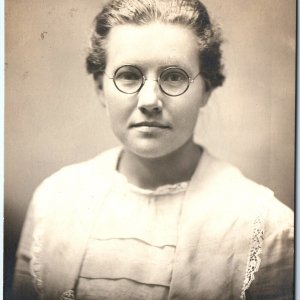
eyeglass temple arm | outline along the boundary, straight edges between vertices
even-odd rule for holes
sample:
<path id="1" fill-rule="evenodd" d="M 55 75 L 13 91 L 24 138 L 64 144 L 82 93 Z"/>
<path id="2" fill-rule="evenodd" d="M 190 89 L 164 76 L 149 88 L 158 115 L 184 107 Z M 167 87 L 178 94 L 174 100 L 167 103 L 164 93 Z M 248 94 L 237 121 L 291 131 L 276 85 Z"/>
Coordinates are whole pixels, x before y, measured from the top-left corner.
<path id="1" fill-rule="evenodd" d="M 105 72 L 102 73 L 107 76 L 109 80 L 110 79 L 113 80 L 114 78 L 115 77 L 111 77 Z"/>
<path id="2" fill-rule="evenodd" d="M 196 78 L 201 74 L 201 70 L 195 77 L 190 79 L 190 83 L 193 83 Z"/>

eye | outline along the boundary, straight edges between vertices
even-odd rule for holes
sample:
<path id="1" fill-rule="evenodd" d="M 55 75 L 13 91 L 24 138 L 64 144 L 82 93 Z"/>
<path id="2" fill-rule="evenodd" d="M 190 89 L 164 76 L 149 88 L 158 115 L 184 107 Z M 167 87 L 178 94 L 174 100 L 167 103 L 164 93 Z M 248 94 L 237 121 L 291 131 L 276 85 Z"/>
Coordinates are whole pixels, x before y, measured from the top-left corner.
<path id="1" fill-rule="evenodd" d="M 128 85 L 139 84 L 141 83 L 143 79 L 141 71 L 136 67 L 127 65 L 128 66 L 123 66 L 118 69 L 115 74 L 114 79 L 117 84 L 124 85 Z"/>
<path id="2" fill-rule="evenodd" d="M 126 71 L 122 71 L 124 72 L 118 72 L 120 73 L 116 74 L 116 80 L 129 81 L 139 81 L 141 79 L 141 75 L 136 73 L 137 72 Z"/>
<path id="3" fill-rule="evenodd" d="M 173 83 L 183 81 L 185 80 L 185 76 L 182 74 L 178 72 L 171 72 L 165 76 L 164 77 L 164 81 L 175 82 Z"/>
<path id="4" fill-rule="evenodd" d="M 174 86 L 178 86 L 184 84 L 188 81 L 188 75 L 183 70 L 179 69 L 171 69 L 163 72 L 161 76 L 161 80 L 164 85 Z"/>

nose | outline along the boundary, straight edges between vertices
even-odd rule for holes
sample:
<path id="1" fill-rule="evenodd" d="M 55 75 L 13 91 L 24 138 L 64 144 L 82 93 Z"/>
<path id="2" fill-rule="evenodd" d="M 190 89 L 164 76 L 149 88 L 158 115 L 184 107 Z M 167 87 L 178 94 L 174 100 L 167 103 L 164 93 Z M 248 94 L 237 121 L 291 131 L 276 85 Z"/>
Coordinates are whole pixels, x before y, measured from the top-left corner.
<path id="1" fill-rule="evenodd" d="M 156 80 L 146 80 L 145 83 L 141 89 L 138 94 L 138 103 L 137 105 L 138 109 L 144 113 L 157 113 L 162 111 L 162 103 L 160 99 L 159 98 L 159 89 L 158 84 Z"/>

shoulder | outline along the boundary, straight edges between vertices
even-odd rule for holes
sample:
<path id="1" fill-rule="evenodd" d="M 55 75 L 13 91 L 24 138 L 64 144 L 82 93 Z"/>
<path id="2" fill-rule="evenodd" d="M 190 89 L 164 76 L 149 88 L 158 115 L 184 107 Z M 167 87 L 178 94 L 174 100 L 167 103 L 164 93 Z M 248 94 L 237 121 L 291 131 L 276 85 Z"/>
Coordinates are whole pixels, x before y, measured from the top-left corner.
<path id="1" fill-rule="evenodd" d="M 111 184 L 113 173 L 114 172 L 121 149 L 119 148 L 114 148 L 104 152 L 89 160 L 82 162 L 66 166 L 45 179 L 37 188 L 34 193 L 31 205 L 37 211 L 46 213 L 49 208 L 58 205 L 61 207 L 69 205 L 76 202 L 77 199 L 81 199 L 83 195 L 87 197 L 106 189 Z"/>
<path id="2" fill-rule="evenodd" d="M 226 205 L 237 205 L 236 200 L 241 205 L 251 201 L 253 206 L 253 200 L 259 198 L 263 198 L 265 199 L 273 197 L 273 192 L 269 189 L 245 177 L 239 169 L 231 164 L 217 158 L 206 151 L 205 150 L 199 162 L 191 182 L 191 188 L 196 192 L 206 193 L 207 195 L 222 201 L 227 201 Z"/>
<path id="3" fill-rule="evenodd" d="M 204 180 L 208 187 L 212 185 L 225 192 L 229 194 L 237 194 L 246 192 L 251 194 L 262 194 L 272 196 L 273 192 L 268 188 L 257 183 L 243 175 L 239 169 L 233 165 L 225 161 L 221 160 L 217 158 L 211 154 L 209 152 L 205 151 L 195 173 L 199 180 Z"/>
<path id="4" fill-rule="evenodd" d="M 113 148 L 102 153 L 93 158 L 86 161 L 66 166 L 62 168 L 44 180 L 41 184 L 38 189 L 43 189 L 54 185 L 59 188 L 60 186 L 64 188 L 68 185 L 72 185 L 75 188 L 77 184 L 81 185 L 90 182 L 93 178 L 101 179 L 105 179 L 109 173 L 113 172 L 115 168 L 120 150 L 119 148 Z"/>
<path id="5" fill-rule="evenodd" d="M 243 175 L 241 171 L 230 163 L 221 160 L 215 157 L 206 151 L 204 151 L 203 156 L 199 163 L 192 179 L 190 188 L 192 196 L 194 194 L 198 196 L 203 195 L 214 203 L 213 210 L 221 212 L 227 212 L 227 215 L 245 222 L 253 220 L 259 215 L 265 220 L 267 231 L 273 231 L 280 228 L 293 226 L 293 213 L 291 209 L 275 198 L 272 190 L 262 185 L 257 183 Z M 201 201 L 198 201 L 198 205 L 202 205 Z"/>

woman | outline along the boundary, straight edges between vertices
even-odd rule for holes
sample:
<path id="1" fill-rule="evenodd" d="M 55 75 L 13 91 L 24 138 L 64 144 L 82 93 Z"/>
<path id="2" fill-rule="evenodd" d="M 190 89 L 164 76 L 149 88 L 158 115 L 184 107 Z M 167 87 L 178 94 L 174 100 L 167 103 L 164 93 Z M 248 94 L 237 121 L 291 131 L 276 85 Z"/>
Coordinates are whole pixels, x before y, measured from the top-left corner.
<path id="1" fill-rule="evenodd" d="M 94 76 L 100 98 L 108 113 L 113 131 L 124 147 L 106 152 L 89 161 L 64 168 L 44 181 L 35 193 L 28 213 L 19 248 L 15 279 L 16 299 L 152 299 L 293 299 L 293 213 L 274 197 L 270 190 L 247 179 L 234 167 L 215 158 L 193 140 L 193 133 L 199 111 L 207 102 L 212 91 L 223 83 L 220 46 L 221 42 L 220 34 L 212 25 L 204 5 L 197 0 L 111 0 L 96 17 L 91 49 L 87 59 L 87 70 Z"/>

